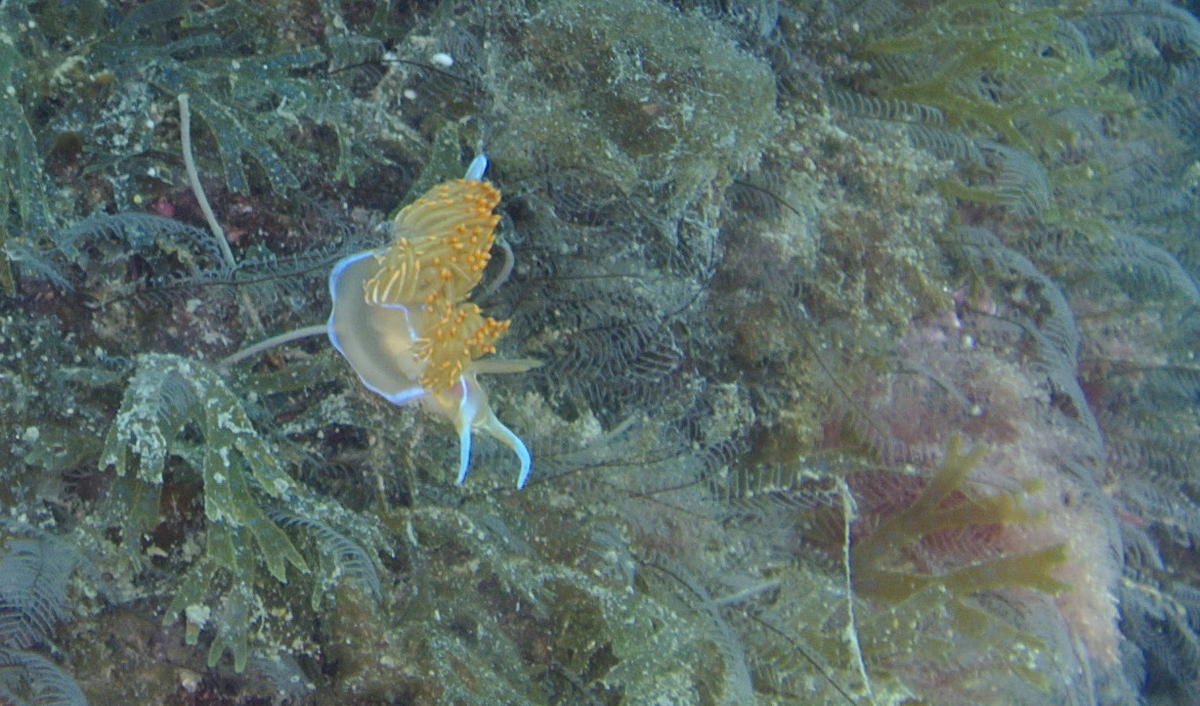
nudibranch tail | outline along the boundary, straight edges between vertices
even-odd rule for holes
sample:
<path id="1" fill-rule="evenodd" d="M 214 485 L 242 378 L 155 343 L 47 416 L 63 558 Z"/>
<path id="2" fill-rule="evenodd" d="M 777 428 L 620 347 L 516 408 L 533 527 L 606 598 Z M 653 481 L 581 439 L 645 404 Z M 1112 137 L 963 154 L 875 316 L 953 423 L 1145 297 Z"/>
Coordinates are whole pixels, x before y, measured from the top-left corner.
<path id="1" fill-rule="evenodd" d="M 328 279 L 333 306 L 326 330 L 333 345 L 348 360 L 367 388 L 397 405 L 415 401 L 449 419 L 457 429 L 460 447 L 457 483 L 465 482 L 470 464 L 472 432 L 485 432 L 513 450 L 520 462 L 517 488 L 525 487 L 531 472 L 531 456 L 521 439 L 496 418 L 476 373 L 521 372 L 538 364 L 531 360 L 504 361 L 478 358 L 495 352 L 495 341 L 508 330 L 509 322 L 484 316 L 478 306 L 465 299 L 479 282 L 489 259 L 499 215 L 492 213 L 501 198 L 498 190 L 481 179 L 488 162 L 481 154 L 472 161 L 465 178 L 439 184 L 397 214 L 393 224 L 394 241 L 386 248 L 356 253 L 336 263 Z"/>
<path id="2" fill-rule="evenodd" d="M 525 445 L 518 436 L 496 418 L 492 413 L 480 428 L 488 432 L 495 438 L 509 447 L 518 457 L 520 463 L 517 484 L 517 489 L 524 489 L 532 470 L 531 457 Z"/>
<path id="3" fill-rule="evenodd" d="M 488 404 L 486 394 L 473 375 L 462 377 L 462 396 L 459 406 L 458 417 L 455 422 L 460 441 L 460 462 L 456 483 L 461 486 L 467 478 L 469 467 L 472 431 L 483 431 L 510 448 L 517 456 L 520 464 L 517 486 L 521 490 L 527 483 L 531 470 L 531 457 L 523 441 L 497 418 Z"/>

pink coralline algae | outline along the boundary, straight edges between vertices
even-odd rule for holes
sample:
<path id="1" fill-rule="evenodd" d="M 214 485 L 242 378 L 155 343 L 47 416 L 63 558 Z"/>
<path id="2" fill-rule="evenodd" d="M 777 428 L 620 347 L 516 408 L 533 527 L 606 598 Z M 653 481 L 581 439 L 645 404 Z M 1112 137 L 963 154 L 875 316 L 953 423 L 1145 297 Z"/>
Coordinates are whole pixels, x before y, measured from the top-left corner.
<path id="1" fill-rule="evenodd" d="M 1099 489 L 1092 474 L 1097 462 L 1087 431 L 1056 406 L 1054 396 L 1037 374 L 1019 364 L 1019 355 L 1002 329 L 964 325 L 955 314 L 915 325 L 898 346 L 896 367 L 863 381 L 845 415 L 839 435 L 864 440 L 882 464 L 893 467 L 909 463 L 924 470 L 916 476 L 883 469 L 852 474 L 848 479 L 860 512 L 855 531 L 860 540 L 913 506 L 928 486 L 930 473 L 946 460 L 948 443 L 961 436 L 965 449 L 986 448 L 961 487 L 940 501 L 938 512 L 979 513 L 981 521 L 929 532 L 901 551 L 913 572 L 941 577 L 976 563 L 1063 547 L 1065 560 L 1050 570 L 1050 576 L 1062 585 L 1053 602 L 1066 626 L 1096 663 L 1112 667 L 1118 659 L 1117 605 L 1113 594 L 1121 574 L 1120 542 L 1110 499 Z M 1001 523 L 984 510 L 1000 498 L 1017 504 Z"/>

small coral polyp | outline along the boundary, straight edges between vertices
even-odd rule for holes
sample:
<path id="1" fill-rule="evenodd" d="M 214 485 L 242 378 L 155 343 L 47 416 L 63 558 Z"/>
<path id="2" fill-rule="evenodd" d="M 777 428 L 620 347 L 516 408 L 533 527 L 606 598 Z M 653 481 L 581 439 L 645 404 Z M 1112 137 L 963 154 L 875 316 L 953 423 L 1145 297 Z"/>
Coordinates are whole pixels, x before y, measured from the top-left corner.
<path id="1" fill-rule="evenodd" d="M 394 238 L 389 247 L 357 253 L 338 262 L 328 279 L 334 306 L 326 328 L 332 344 L 348 360 L 366 386 L 396 405 L 417 401 L 427 409 L 450 420 L 456 426 L 461 443 L 457 483 L 464 483 L 469 467 L 472 431 L 484 431 L 511 448 L 520 460 L 517 487 L 524 487 L 531 470 L 531 458 L 523 442 L 495 417 L 476 375 L 489 372 L 521 372 L 537 364 L 529 360 L 478 360 L 495 351 L 495 342 L 507 329 L 510 322 L 483 316 L 478 305 L 464 300 L 479 283 L 488 261 L 499 216 L 493 213 L 501 194 L 490 183 L 479 179 L 487 162 L 478 157 L 464 178 L 442 183 L 400 211 L 392 225 Z"/>

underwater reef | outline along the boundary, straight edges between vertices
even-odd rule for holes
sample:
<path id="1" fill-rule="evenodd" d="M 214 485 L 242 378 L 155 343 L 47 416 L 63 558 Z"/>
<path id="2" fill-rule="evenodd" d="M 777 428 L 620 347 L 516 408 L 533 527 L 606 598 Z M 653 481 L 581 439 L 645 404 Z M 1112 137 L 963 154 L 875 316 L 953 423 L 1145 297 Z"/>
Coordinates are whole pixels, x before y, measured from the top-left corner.
<path id="1" fill-rule="evenodd" d="M 0 2 L 0 704 L 1170 704 L 1200 692 L 1200 361 L 1200 102 L 1200 24 L 1191 7 L 1162 0 L 856 2 L 791 0 L 53 1 Z"/>

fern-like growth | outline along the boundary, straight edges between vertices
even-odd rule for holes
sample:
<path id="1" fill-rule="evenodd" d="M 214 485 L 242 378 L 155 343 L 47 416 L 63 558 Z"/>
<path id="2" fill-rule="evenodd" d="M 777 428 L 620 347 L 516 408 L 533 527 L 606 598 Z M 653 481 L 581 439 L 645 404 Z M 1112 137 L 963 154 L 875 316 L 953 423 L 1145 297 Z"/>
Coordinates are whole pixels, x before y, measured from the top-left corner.
<path id="1" fill-rule="evenodd" d="M 315 67 L 329 58 L 317 47 L 286 47 L 268 40 L 277 33 L 264 31 L 274 23 L 273 16 L 245 3 L 226 4 L 214 10 L 190 12 L 173 3 L 151 3 L 131 11 L 94 50 L 99 60 L 124 82 L 145 81 L 169 95 L 187 94 L 215 141 L 227 186 L 234 191 L 249 194 L 251 182 L 245 166 L 247 158 L 259 166 L 273 192 L 290 193 L 299 188 L 301 163 L 314 155 L 288 139 L 287 130 L 298 125 L 300 116 L 331 127 L 343 152 L 336 168 L 338 178 L 353 178 L 348 152 L 353 143 L 344 133 L 348 121 L 349 99 L 344 84 L 316 77 Z"/>
<path id="2" fill-rule="evenodd" d="M 31 53 L 28 38 L 33 25 L 24 6 L 0 8 L 0 30 L 7 40 L 0 43 L 0 83 L 8 89 L 0 92 L 0 122 L 4 127 L 0 132 L 0 290 L 9 295 L 15 293 L 15 284 L 8 260 L 9 236 L 16 233 L 44 230 L 50 221 L 47 204 L 45 181 L 40 169 L 42 156 L 25 110 L 27 62 Z"/>
<path id="3" fill-rule="evenodd" d="M 87 700 L 79 686 L 72 676 L 46 658 L 34 652 L 0 648 L 0 702 L 7 704 L 36 704 L 40 706 L 86 706 Z"/>
<path id="4" fill-rule="evenodd" d="M 0 560 L 0 646 L 24 648 L 48 642 L 55 625 L 67 616 L 66 584 L 77 563 L 77 555 L 63 544 L 52 540 L 16 539 L 9 543 L 8 550 Z"/>

